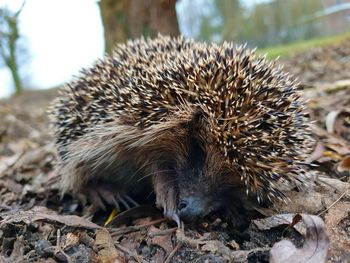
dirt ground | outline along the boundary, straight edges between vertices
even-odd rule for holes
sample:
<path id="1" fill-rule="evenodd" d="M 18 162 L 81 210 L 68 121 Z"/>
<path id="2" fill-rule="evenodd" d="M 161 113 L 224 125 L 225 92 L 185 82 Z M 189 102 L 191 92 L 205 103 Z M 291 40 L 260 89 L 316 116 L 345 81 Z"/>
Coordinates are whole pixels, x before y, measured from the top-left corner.
<path id="1" fill-rule="evenodd" d="M 306 190 L 288 192 L 291 201 L 287 204 L 276 202 L 273 207 L 261 209 L 262 218 L 253 220 L 245 230 L 232 229 L 229 223 L 217 218 L 207 219 L 195 226 L 178 229 L 174 223 L 164 220 L 158 210 L 148 206 L 142 206 L 120 213 L 111 221 L 110 216 L 111 210 L 92 214 L 91 205 L 84 200 L 67 194 L 61 198 L 58 190 L 59 179 L 54 170 L 56 154 L 45 113 L 51 100 L 57 96 L 57 90 L 27 91 L 18 97 L 0 101 L 0 262 L 270 262 L 321 262 L 326 257 L 328 262 L 350 262 L 350 38 L 344 42 L 306 52 L 278 62 L 285 64 L 285 69 L 295 74 L 304 88 L 313 125 L 313 134 L 318 143 L 309 161 L 313 166 L 312 175 L 315 179 L 315 184 Z"/>

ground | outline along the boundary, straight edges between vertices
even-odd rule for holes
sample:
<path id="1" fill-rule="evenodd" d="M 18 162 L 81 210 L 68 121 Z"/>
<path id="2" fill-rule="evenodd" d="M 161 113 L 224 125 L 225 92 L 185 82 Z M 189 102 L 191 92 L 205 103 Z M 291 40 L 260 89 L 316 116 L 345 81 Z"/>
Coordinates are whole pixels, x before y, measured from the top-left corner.
<path id="1" fill-rule="evenodd" d="M 57 90 L 37 91 L 27 91 L 20 96 L 1 101 L 0 108 L 0 262 L 269 262 L 305 262 L 321 262 L 325 256 L 328 262 L 350 262 L 350 80 L 350 38 L 335 44 L 306 51 L 290 58 L 284 58 L 278 63 L 285 64 L 285 69 L 298 77 L 303 87 L 313 125 L 313 135 L 318 143 L 308 161 L 314 167 L 310 173 L 315 179 L 315 184 L 307 189 L 288 193 L 290 200 L 287 204 L 276 202 L 273 207 L 261 208 L 262 218 L 253 220 L 245 230 L 233 229 L 228 222 L 224 222 L 219 218 L 207 219 L 195 226 L 178 229 L 174 223 L 164 220 L 158 211 L 148 206 L 141 206 L 119 214 L 110 222 L 108 218 L 111 211 L 91 213 L 91 206 L 83 200 L 67 194 L 61 198 L 58 190 L 59 179 L 54 169 L 56 154 L 45 113 L 51 100 L 57 96 Z"/>

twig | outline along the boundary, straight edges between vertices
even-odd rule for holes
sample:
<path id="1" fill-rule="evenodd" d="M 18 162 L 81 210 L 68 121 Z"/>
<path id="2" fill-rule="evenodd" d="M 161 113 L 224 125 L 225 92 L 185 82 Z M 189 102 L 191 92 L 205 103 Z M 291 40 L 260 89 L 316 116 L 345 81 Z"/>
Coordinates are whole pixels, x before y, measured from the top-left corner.
<path id="1" fill-rule="evenodd" d="M 6 168 L 5 172 L 6 171 L 14 167 L 18 162 L 24 155 L 26 152 L 27 151 L 21 151 L 23 152 L 19 153 L 15 161 L 9 165 L 8 164 Z"/>
<path id="2" fill-rule="evenodd" d="M 119 236 L 117 235 L 127 234 L 129 233 L 138 231 L 149 226 L 161 223 L 167 221 L 167 219 L 165 218 L 160 218 L 162 219 L 158 219 L 145 224 L 133 226 L 123 227 L 124 228 L 111 229 L 110 232 L 112 237 Z"/>
<path id="3" fill-rule="evenodd" d="M 186 236 L 183 230 L 180 230 L 176 232 L 176 234 L 177 240 L 183 243 L 185 243 L 194 246 L 203 245 L 207 243 L 211 240 L 207 240 L 208 237 L 205 235 L 209 233 L 206 233 L 198 238 L 194 239 Z"/>
<path id="4" fill-rule="evenodd" d="M 57 234 L 56 245 L 58 247 L 60 247 L 61 239 L 61 233 L 60 229 L 57 229 L 57 231 L 56 236 Z"/>
<path id="5" fill-rule="evenodd" d="M 190 238 L 191 237 L 186 237 L 184 231 L 179 230 L 181 231 L 177 231 L 177 240 L 183 244 L 183 243 L 199 248 L 200 246 L 209 245 L 217 248 L 216 253 L 221 255 L 230 262 L 237 262 L 233 260 L 232 256 L 233 258 L 232 252 L 227 246 L 220 241 L 218 240 L 208 240 L 209 236 L 208 237 L 209 233 L 206 233 L 202 236 L 196 239 Z"/>
<path id="6" fill-rule="evenodd" d="M 136 253 L 131 251 L 124 247 L 118 244 L 115 244 L 115 247 L 122 251 L 122 252 L 126 253 L 133 258 L 138 262 L 141 263 L 148 263 L 141 257 L 143 256 L 141 256 Z"/>
<path id="7" fill-rule="evenodd" d="M 175 232 L 177 232 L 175 231 L 179 228 L 176 227 L 174 228 L 167 229 L 163 230 L 160 230 L 154 233 L 150 233 L 147 235 L 151 238 L 155 237 L 156 236 L 163 236 L 171 234 Z"/>
<path id="8" fill-rule="evenodd" d="M 61 257 L 58 256 L 59 253 L 64 256 L 68 263 L 72 263 L 73 262 L 70 256 L 64 252 L 64 250 L 60 247 L 56 247 L 55 250 L 54 256 L 60 260 L 62 260 Z"/>
<path id="9" fill-rule="evenodd" d="M 176 246 L 173 250 L 169 255 L 165 261 L 163 262 L 166 263 L 170 263 L 170 261 L 174 256 L 176 253 L 180 248 L 183 244 L 181 241 L 179 241 Z"/>
<path id="10" fill-rule="evenodd" d="M 320 216 L 326 212 L 337 203 L 347 194 L 348 190 L 348 189 L 344 191 L 337 200 L 336 200 L 328 207 L 324 210 L 317 215 Z"/>

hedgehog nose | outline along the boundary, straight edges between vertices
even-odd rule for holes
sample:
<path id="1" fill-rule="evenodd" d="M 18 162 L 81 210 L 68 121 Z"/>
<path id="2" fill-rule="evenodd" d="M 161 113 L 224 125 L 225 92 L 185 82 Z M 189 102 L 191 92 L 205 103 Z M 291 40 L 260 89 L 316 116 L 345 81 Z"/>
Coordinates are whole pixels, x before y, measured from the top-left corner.
<path id="1" fill-rule="evenodd" d="M 182 220 L 187 221 L 187 222 L 192 221 L 202 216 L 204 211 L 203 209 L 203 205 L 200 199 L 191 197 L 189 198 L 183 199 L 179 201 L 178 207 L 179 215 Z"/>

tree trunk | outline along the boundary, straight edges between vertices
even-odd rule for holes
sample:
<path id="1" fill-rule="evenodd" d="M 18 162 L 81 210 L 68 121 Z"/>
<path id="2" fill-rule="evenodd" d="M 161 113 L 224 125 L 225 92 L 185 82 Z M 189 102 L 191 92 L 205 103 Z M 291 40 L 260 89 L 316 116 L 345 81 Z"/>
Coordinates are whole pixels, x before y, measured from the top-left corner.
<path id="1" fill-rule="evenodd" d="M 16 52 L 16 43 L 19 37 L 18 30 L 18 24 L 17 15 L 12 18 L 8 18 L 8 24 L 10 28 L 11 32 L 9 36 L 8 37 L 8 41 L 9 57 L 5 58 L 7 66 L 9 67 L 15 87 L 15 95 L 18 95 L 23 91 L 22 82 L 19 75 L 19 71 L 17 62 L 17 58 L 18 52 Z"/>
<path id="2" fill-rule="evenodd" d="M 155 36 L 158 32 L 167 35 L 175 36 L 179 34 L 179 30 L 177 21 L 175 5 L 176 5 L 176 0 L 100 0 L 100 8 L 102 20 L 104 28 L 105 44 L 105 48 L 106 52 L 110 52 L 114 45 L 119 42 L 124 42 L 128 39 L 133 39 L 142 35 L 147 36 Z"/>
<path id="3" fill-rule="evenodd" d="M 11 60 L 7 62 L 7 66 L 9 67 L 11 73 L 15 88 L 15 95 L 19 95 L 22 91 L 23 89 L 22 84 L 18 71 L 17 62 L 16 64 L 15 58 L 12 58 Z"/>

